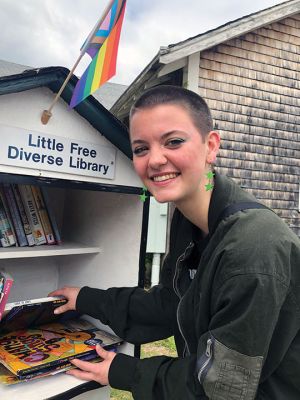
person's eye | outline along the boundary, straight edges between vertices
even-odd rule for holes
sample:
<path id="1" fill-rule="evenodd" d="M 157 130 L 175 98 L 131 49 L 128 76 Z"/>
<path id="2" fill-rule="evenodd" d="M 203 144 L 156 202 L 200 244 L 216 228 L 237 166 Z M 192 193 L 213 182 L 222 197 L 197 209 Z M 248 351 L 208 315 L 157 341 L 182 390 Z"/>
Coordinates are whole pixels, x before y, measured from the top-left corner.
<path id="1" fill-rule="evenodd" d="M 141 156 L 145 155 L 148 149 L 147 146 L 140 146 L 133 149 L 133 154 L 136 156 Z"/>
<path id="2" fill-rule="evenodd" d="M 176 148 L 180 146 L 181 144 L 185 142 L 185 140 L 181 138 L 172 138 L 168 140 L 167 141 L 165 145 L 167 147 L 172 148 Z"/>

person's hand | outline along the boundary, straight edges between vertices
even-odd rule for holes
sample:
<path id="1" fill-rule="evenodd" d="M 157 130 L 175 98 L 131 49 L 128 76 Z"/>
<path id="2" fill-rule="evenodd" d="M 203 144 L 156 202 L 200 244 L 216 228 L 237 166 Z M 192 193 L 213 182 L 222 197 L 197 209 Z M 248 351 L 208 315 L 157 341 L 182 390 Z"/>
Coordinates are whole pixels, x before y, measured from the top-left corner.
<path id="1" fill-rule="evenodd" d="M 103 361 L 96 363 L 89 362 L 76 359 L 71 360 L 71 363 L 79 369 L 73 369 L 66 372 L 69 375 L 71 375 L 85 381 L 95 381 L 103 385 L 109 385 L 108 375 L 110 366 L 113 360 L 116 355 L 116 353 L 103 349 L 100 345 L 96 345 L 96 350 L 97 354 L 103 359 Z"/>
<path id="2" fill-rule="evenodd" d="M 77 287 L 64 287 L 62 288 L 54 291 L 48 294 L 48 296 L 62 296 L 66 298 L 68 300 L 67 303 L 62 306 L 56 308 L 54 311 L 55 314 L 60 314 L 70 310 L 76 310 L 76 302 L 78 294 L 81 288 Z"/>

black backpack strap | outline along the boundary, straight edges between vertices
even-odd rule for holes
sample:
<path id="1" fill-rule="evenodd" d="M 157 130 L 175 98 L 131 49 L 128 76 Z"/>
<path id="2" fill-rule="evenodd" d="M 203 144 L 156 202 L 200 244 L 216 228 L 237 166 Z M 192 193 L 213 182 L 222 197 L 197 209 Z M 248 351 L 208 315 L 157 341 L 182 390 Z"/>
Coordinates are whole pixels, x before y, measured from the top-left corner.
<path id="1" fill-rule="evenodd" d="M 211 236 L 215 231 L 221 221 L 226 218 L 240 211 L 248 209 L 267 209 L 274 212 L 273 210 L 262 204 L 257 202 L 239 202 L 228 205 L 222 212 L 221 212 L 217 218 L 217 219 L 213 228 L 213 232 L 210 233 Z"/>

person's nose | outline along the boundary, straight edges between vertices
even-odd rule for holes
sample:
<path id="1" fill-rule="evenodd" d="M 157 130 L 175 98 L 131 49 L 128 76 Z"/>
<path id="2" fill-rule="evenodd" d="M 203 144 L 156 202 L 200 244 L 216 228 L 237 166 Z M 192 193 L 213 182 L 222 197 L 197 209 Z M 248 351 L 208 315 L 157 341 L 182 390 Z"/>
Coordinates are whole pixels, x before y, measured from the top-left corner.
<path id="1" fill-rule="evenodd" d="M 149 167 L 155 169 L 159 169 L 159 168 L 167 163 L 167 158 L 162 148 L 156 148 L 152 150 L 151 151 L 149 157 L 149 161 L 148 163 Z"/>

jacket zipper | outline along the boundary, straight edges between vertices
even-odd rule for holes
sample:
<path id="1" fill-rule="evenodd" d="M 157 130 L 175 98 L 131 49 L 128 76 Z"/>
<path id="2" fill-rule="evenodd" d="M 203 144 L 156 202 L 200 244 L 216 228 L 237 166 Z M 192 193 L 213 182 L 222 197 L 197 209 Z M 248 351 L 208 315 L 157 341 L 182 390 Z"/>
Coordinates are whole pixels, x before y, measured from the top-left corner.
<path id="1" fill-rule="evenodd" d="M 185 357 L 186 353 L 187 352 L 189 356 L 190 352 L 187 341 L 183 333 L 182 327 L 181 327 L 179 319 L 179 309 L 183 298 L 181 298 L 179 304 L 178 303 L 177 314 L 177 322 L 179 330 L 184 341 L 185 347 L 184 345 L 183 353 L 183 357 Z"/>
<path id="2" fill-rule="evenodd" d="M 212 346 L 213 342 L 211 338 L 210 337 L 207 341 L 207 345 L 205 353 L 206 358 L 207 358 L 201 367 L 198 374 L 198 378 L 201 384 L 203 383 L 202 378 L 201 380 L 204 370 L 205 372 L 212 358 L 213 353 L 212 350 Z"/>
<path id="3" fill-rule="evenodd" d="M 190 242 L 188 246 L 186 248 L 183 254 L 181 254 L 178 258 L 176 262 L 175 272 L 173 282 L 173 286 L 174 290 L 180 301 L 179 302 L 177 309 L 177 313 L 176 318 L 177 316 L 177 322 L 180 333 L 184 341 L 185 345 L 183 352 L 184 357 L 187 349 L 188 354 L 190 354 L 190 351 L 188 346 L 187 341 L 183 333 L 182 326 L 181 328 L 179 314 L 180 310 L 180 306 L 183 298 L 180 293 L 177 285 L 178 281 L 178 273 L 179 267 L 178 269 L 179 264 L 185 257 L 187 251 L 192 247 L 193 243 L 194 242 Z"/>

